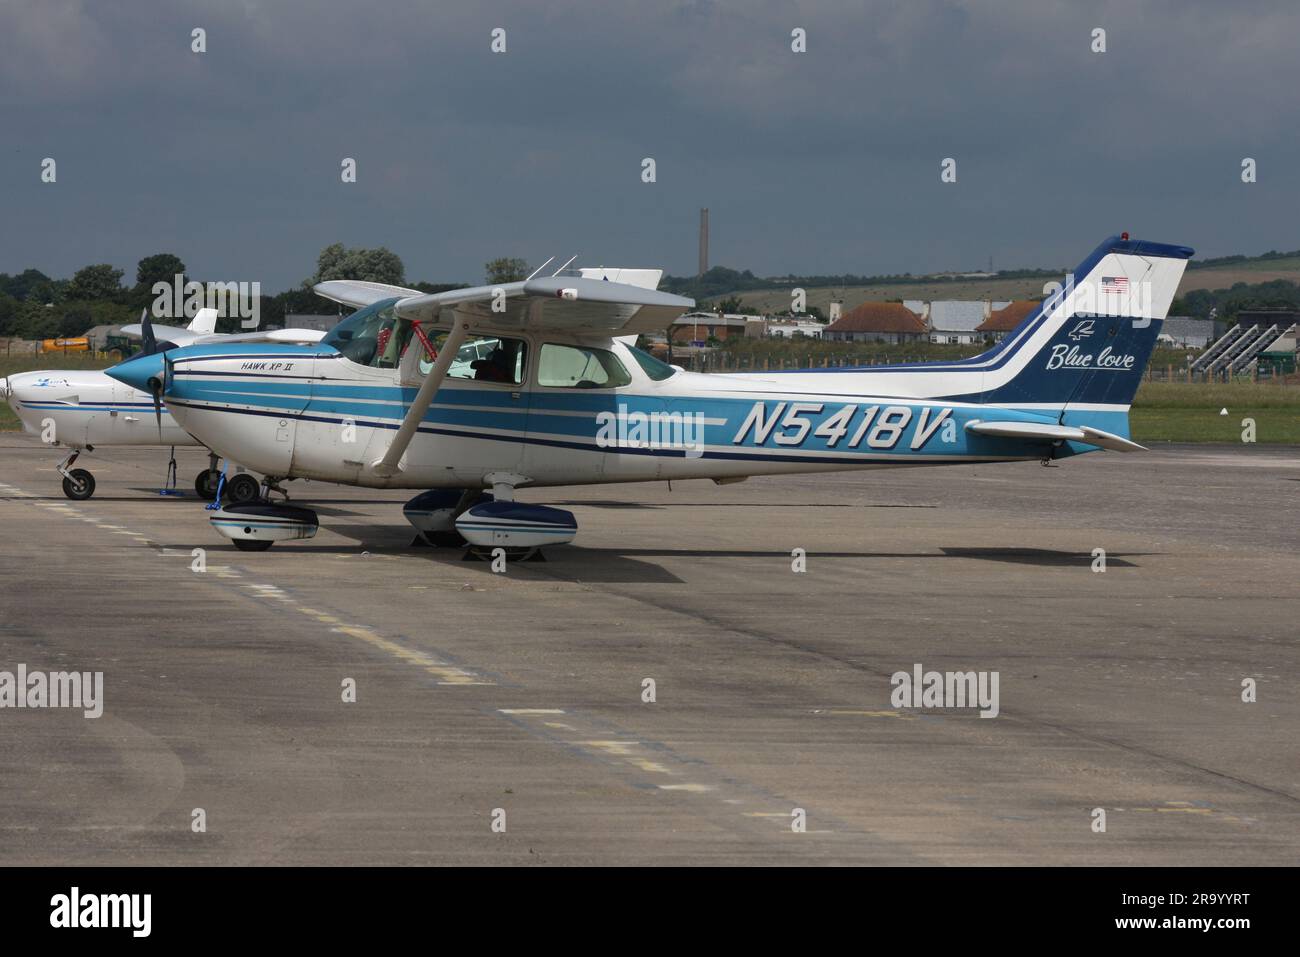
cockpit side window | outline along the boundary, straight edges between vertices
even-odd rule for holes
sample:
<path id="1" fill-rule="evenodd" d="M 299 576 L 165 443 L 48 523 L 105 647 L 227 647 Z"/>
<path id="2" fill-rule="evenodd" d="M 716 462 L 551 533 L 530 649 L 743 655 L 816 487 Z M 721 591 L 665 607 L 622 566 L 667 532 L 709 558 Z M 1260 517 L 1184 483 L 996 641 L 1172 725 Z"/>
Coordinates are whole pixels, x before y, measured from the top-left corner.
<path id="1" fill-rule="evenodd" d="M 461 345 L 447 372 L 448 378 L 462 379 L 518 385 L 523 383 L 526 365 L 527 345 L 523 340 L 505 337 L 490 336 L 470 339 Z M 420 359 L 419 368 L 421 377 L 426 376 L 433 366 L 433 359 L 426 355 Z M 430 337 L 436 350 L 440 352 L 447 335 L 443 332 Z"/>
<path id="2" fill-rule="evenodd" d="M 629 346 L 628 350 L 646 375 L 654 381 L 663 381 L 675 375 L 678 370 L 671 365 L 662 361 L 637 347 Z"/>
<path id="3" fill-rule="evenodd" d="M 616 355 L 607 350 L 582 346 L 547 343 L 540 348 L 537 377 L 538 385 L 546 387 L 575 388 L 614 388 L 629 385 L 632 379 Z"/>

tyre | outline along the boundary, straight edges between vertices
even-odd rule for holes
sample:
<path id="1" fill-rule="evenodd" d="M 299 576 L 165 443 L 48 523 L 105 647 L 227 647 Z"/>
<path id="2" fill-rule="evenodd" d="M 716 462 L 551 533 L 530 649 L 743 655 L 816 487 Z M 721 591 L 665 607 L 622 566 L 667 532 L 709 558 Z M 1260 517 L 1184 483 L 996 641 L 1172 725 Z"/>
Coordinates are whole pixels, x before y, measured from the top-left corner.
<path id="1" fill-rule="evenodd" d="M 68 477 L 64 477 L 62 484 L 63 492 L 70 500 L 85 500 L 91 498 L 94 493 L 96 485 L 93 475 L 87 470 L 78 468 L 71 471 Z"/>
<path id="2" fill-rule="evenodd" d="M 203 470 L 196 476 L 194 484 L 196 493 L 200 498 L 210 501 L 215 499 L 217 489 L 221 474 L 219 470 Z"/>
<path id="3" fill-rule="evenodd" d="M 227 504 L 246 504 L 259 500 L 261 490 L 260 483 L 248 473 L 239 473 L 232 478 L 228 479 L 224 487 L 223 497 Z"/>
<path id="4" fill-rule="evenodd" d="M 264 551 L 269 549 L 274 544 L 272 540 L 254 539 L 241 539 L 237 538 L 231 540 L 237 549 L 244 551 Z"/>

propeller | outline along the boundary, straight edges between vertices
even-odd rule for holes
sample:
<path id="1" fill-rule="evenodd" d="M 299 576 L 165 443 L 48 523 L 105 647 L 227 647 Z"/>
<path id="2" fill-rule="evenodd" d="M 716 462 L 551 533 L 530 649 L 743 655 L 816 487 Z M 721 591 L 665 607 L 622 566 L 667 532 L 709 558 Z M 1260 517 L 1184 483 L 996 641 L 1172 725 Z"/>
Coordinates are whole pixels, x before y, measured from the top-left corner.
<path id="1" fill-rule="evenodd" d="M 162 382 L 155 377 L 150 377 L 147 384 L 152 397 L 156 423 L 160 442 L 163 436 L 161 422 L 161 401 L 170 371 L 170 364 L 164 349 L 163 353 L 164 369 L 164 377 Z M 142 356 L 152 355 L 160 351 L 159 346 L 153 329 L 148 307 L 142 310 L 141 322 Z"/>
<path id="2" fill-rule="evenodd" d="M 159 381 L 157 377 L 151 377 L 147 383 L 152 397 L 156 423 L 158 430 L 160 444 L 162 442 L 161 409 L 161 399 L 163 391 L 163 383 Z M 166 362 L 165 355 L 164 362 Z"/>
<path id="3" fill-rule="evenodd" d="M 158 351 L 158 344 L 154 333 L 148 308 L 142 309 L 141 326 L 142 349 L 139 355 L 152 355 Z"/>

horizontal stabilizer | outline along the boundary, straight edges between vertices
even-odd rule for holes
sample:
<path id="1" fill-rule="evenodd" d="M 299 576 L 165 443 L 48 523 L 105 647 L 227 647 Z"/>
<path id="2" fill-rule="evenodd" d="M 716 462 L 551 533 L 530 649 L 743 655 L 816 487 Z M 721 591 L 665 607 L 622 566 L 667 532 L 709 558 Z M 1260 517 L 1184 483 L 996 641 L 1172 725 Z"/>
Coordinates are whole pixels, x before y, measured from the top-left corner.
<path id="1" fill-rule="evenodd" d="M 989 436 L 1048 441 L 1088 441 L 1083 429 L 1055 424 L 1016 421 L 976 421 L 969 422 L 966 426 L 967 431 Z"/>
<path id="2" fill-rule="evenodd" d="M 1088 426 L 1079 426 L 1088 438 L 1084 439 L 1091 444 L 1110 450 L 1123 452 L 1148 451 L 1146 447 L 1118 435 Z"/>
<path id="3" fill-rule="evenodd" d="M 967 431 L 983 435 L 1046 442 L 1071 441 L 1089 444 L 1109 450 L 1125 452 L 1146 451 L 1144 447 L 1120 436 L 1087 426 L 1068 426 L 1056 424 L 1019 421 L 976 421 L 968 422 L 965 427 Z"/>

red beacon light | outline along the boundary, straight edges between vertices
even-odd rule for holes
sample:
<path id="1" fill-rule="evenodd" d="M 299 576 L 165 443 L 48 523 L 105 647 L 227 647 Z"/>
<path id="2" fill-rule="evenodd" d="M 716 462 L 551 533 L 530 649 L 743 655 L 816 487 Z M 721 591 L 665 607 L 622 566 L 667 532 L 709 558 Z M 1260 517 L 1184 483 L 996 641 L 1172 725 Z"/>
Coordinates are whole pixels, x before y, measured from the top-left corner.
<path id="1" fill-rule="evenodd" d="M 1129 233 L 1126 231 L 1121 234 L 1122 241 L 1129 241 Z"/>

